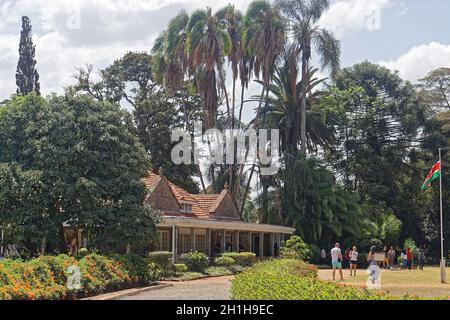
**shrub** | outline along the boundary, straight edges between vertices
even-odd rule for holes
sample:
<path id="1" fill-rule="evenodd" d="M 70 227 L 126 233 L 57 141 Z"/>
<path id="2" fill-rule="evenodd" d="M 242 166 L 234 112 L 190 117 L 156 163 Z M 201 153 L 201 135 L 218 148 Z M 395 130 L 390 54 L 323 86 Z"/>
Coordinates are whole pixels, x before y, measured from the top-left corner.
<path id="1" fill-rule="evenodd" d="M 64 299 L 67 293 L 67 289 L 65 285 L 60 285 L 55 279 L 48 263 L 43 259 L 34 259 L 24 262 L 20 260 L 13 260 L 7 259 L 0 262 L 0 299 L 30 300 L 39 299 Z"/>
<path id="2" fill-rule="evenodd" d="M 186 265 L 184 264 L 174 264 L 174 268 L 175 272 L 180 273 L 189 271 L 188 270 L 188 269 Z"/>
<path id="3" fill-rule="evenodd" d="M 26 261 L 6 259 L 0 261 L 0 299 L 58 299 L 73 298 L 75 294 L 83 296 L 101 293 L 113 290 L 125 288 L 135 285 L 151 284 L 159 280 L 161 273 L 159 266 L 151 262 L 149 258 L 135 255 L 115 256 L 108 257 L 92 253 L 79 260 L 64 254 L 56 256 L 43 256 Z M 68 270 L 70 266 L 79 266 L 81 273 L 81 289 L 71 291 L 67 287 Z"/>
<path id="4" fill-rule="evenodd" d="M 233 258 L 225 256 L 221 256 L 223 257 L 219 257 L 214 260 L 214 263 L 219 266 L 226 266 L 224 267 L 230 266 L 235 264 L 236 262 Z"/>
<path id="5" fill-rule="evenodd" d="M 299 260 L 287 259 L 272 260 L 259 263 L 237 275 L 232 282 L 231 291 L 232 299 L 241 300 L 372 300 L 387 299 L 392 298 L 387 295 L 369 291 L 350 286 L 339 285 L 318 280 L 316 276 L 317 270 L 312 266 Z"/>
<path id="6" fill-rule="evenodd" d="M 95 294 L 107 291 L 123 288 L 125 283 L 129 283 L 132 279 L 130 277 L 127 269 L 126 269 L 124 264 L 96 253 L 92 253 L 79 260 L 79 265 L 82 275 L 82 285 L 84 293 L 89 294 Z"/>
<path id="7" fill-rule="evenodd" d="M 207 256 L 203 253 L 195 251 L 196 252 L 190 252 L 186 257 L 186 264 L 189 270 L 190 271 L 204 273 L 209 264 L 209 260 Z"/>
<path id="8" fill-rule="evenodd" d="M 147 285 L 152 284 L 156 282 L 160 279 L 162 272 L 160 267 L 151 265 L 151 261 L 150 258 L 132 254 L 127 255 L 114 255 L 113 258 L 116 261 L 122 264 L 128 272 L 130 280 L 133 285 Z"/>
<path id="9" fill-rule="evenodd" d="M 255 253 L 251 252 L 239 252 L 241 253 L 233 252 L 222 253 L 222 257 L 227 257 L 231 258 L 235 260 L 236 264 L 243 266 L 250 266 L 257 262 L 257 258 Z"/>
<path id="10" fill-rule="evenodd" d="M 293 235 L 286 241 L 280 249 L 280 256 L 285 259 L 291 259 L 308 260 L 311 256 L 311 252 L 308 246 L 299 236 Z"/>
<path id="11" fill-rule="evenodd" d="M 171 265 L 172 252 L 162 251 L 156 251 L 154 252 L 150 252 L 148 255 L 150 261 L 155 263 L 163 268 L 169 269 Z"/>

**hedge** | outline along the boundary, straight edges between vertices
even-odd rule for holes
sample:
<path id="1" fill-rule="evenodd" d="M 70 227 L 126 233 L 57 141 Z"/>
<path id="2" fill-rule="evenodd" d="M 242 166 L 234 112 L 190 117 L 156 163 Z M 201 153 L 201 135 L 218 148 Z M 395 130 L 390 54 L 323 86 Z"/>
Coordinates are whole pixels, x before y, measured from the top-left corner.
<path id="1" fill-rule="evenodd" d="M 257 259 L 256 254 L 251 252 L 239 252 L 241 253 L 233 252 L 227 252 L 222 254 L 222 257 L 227 257 L 231 258 L 235 260 L 236 264 L 243 266 L 250 266 L 256 263 Z"/>
<path id="2" fill-rule="evenodd" d="M 322 281 L 317 278 L 317 269 L 313 266 L 299 260 L 283 259 L 262 262 L 248 268 L 236 276 L 231 285 L 231 298 L 237 300 L 376 300 L 393 299 L 388 295 L 357 288 L 353 286 L 346 286 Z"/>
<path id="3" fill-rule="evenodd" d="M 235 264 L 236 262 L 233 258 L 229 257 L 221 256 L 223 257 L 219 257 L 214 260 L 214 264 L 216 264 L 218 266 L 231 266 Z"/>
<path id="4" fill-rule="evenodd" d="M 7 259 L 0 261 L 0 300 L 15 299 L 19 300 L 28 299 L 68 299 L 76 297 L 82 297 L 135 286 L 152 284 L 158 280 L 160 275 L 160 269 L 148 260 L 150 259 L 132 255 L 108 257 L 93 253 L 85 256 L 78 260 L 67 255 L 49 256 L 40 257 L 26 261 Z M 70 265 L 78 267 L 81 273 L 81 286 L 79 290 L 67 288 L 67 271 Z"/>

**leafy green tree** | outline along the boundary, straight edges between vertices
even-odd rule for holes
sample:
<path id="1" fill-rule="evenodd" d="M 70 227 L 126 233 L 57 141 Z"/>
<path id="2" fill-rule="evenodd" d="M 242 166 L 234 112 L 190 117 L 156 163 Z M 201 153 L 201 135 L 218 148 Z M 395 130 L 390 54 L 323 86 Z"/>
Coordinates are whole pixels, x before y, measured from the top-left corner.
<path id="1" fill-rule="evenodd" d="M 119 245 L 147 243 L 154 235 L 158 214 L 144 203 L 147 191 L 140 179 L 149 169 L 150 163 L 145 151 L 134 131 L 131 115 L 116 105 L 105 102 L 99 102 L 86 96 L 54 96 L 46 100 L 32 94 L 25 97 L 17 97 L 0 110 L 0 163 L 4 163 L 9 169 L 9 174 L 16 174 L 17 179 L 8 178 L 8 169 L 2 181 L 7 185 L 2 185 L 2 190 L 14 190 L 16 181 L 25 186 L 24 195 L 14 199 L 14 192 L 6 192 L 6 203 L 22 203 L 23 211 L 6 213 L 6 221 L 23 227 L 22 232 L 26 239 L 30 238 L 35 243 L 43 238 L 54 250 L 61 243 L 63 223 L 83 229 L 90 242 L 102 249 L 109 250 Z M 35 190 L 32 197 L 29 190 Z"/>
<path id="2" fill-rule="evenodd" d="M 171 135 L 173 130 L 180 127 L 184 119 L 183 114 L 179 112 L 180 105 L 182 105 L 190 110 L 191 119 L 201 119 L 196 111 L 200 103 L 199 98 L 195 96 L 187 101 L 176 96 L 172 97 L 165 90 L 160 90 L 153 94 L 151 99 L 146 99 L 138 103 L 133 113 L 135 124 L 137 128 L 137 132 L 141 142 L 150 155 L 154 171 L 163 168 L 164 174 L 170 181 L 192 193 L 198 193 L 199 189 L 197 183 L 191 178 L 199 174 L 198 169 L 196 165 L 179 165 L 173 164 L 170 157 L 172 149 L 178 142 L 171 142 Z"/>
<path id="3" fill-rule="evenodd" d="M 341 142 L 326 154 L 327 161 L 334 169 L 345 186 L 358 192 L 365 207 L 365 216 L 376 222 L 385 212 L 392 211 L 403 223 L 401 237 L 420 234 L 419 221 L 423 208 L 420 201 L 424 198 L 419 189 L 423 175 L 417 153 L 421 127 L 423 127 L 426 116 L 425 108 L 411 84 L 402 80 L 398 75 L 383 67 L 366 62 L 340 71 L 336 78 L 336 87 L 330 89 L 323 107 L 332 113 L 335 121 L 336 139 Z M 411 201 L 415 202 L 416 206 L 411 207 Z"/>
<path id="4" fill-rule="evenodd" d="M 327 245 L 336 240 L 358 235 L 361 227 L 361 210 L 358 194 L 347 190 L 336 184 L 333 174 L 315 159 L 305 159 L 299 154 L 295 155 L 285 154 L 283 168 L 279 174 L 281 201 L 284 224 L 296 227 L 298 233 L 308 243 Z"/>
<path id="5" fill-rule="evenodd" d="M 155 81 L 153 80 L 152 67 L 152 58 L 148 53 L 129 52 L 105 69 L 100 71 L 100 81 L 94 81 L 90 78 L 93 69 L 90 64 L 85 68 L 80 68 L 78 74 L 74 76 L 77 82 L 72 89 L 76 92 L 83 92 L 100 101 L 108 101 L 118 103 L 125 101 L 133 107 L 139 102 L 150 98 L 153 92 L 157 89 Z"/>
<path id="6" fill-rule="evenodd" d="M 420 84 L 418 87 L 428 105 L 434 113 L 442 111 L 446 111 L 450 110 L 450 68 L 443 67 L 432 71 L 427 74 L 427 76 L 419 80 Z"/>
<path id="7" fill-rule="evenodd" d="M 36 69 L 35 50 L 35 46 L 32 39 L 32 28 L 29 17 L 23 16 L 22 19 L 22 28 L 19 46 L 19 59 L 17 67 L 16 76 L 17 92 L 18 94 L 27 95 L 35 91 L 39 96 L 40 92 L 39 75 Z"/>

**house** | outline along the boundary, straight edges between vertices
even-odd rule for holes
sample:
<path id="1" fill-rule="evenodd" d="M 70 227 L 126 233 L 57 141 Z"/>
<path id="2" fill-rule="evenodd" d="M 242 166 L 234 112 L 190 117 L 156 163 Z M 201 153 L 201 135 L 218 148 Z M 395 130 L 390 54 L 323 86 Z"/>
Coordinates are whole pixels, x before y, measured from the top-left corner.
<path id="1" fill-rule="evenodd" d="M 221 252 L 229 251 L 238 252 L 242 251 L 253 252 L 259 257 L 274 256 L 280 247 L 282 239 L 293 233 L 295 229 L 281 226 L 255 223 L 249 223 L 242 221 L 239 211 L 232 194 L 226 184 L 221 194 L 192 194 L 170 182 L 161 172 L 157 174 L 150 172 L 142 179 L 149 191 L 146 202 L 162 213 L 163 222 L 157 225 L 158 241 L 152 249 L 158 251 L 169 251 L 173 253 L 173 262 L 181 258 L 190 251 L 196 251 L 203 252 L 210 257 L 214 256 Z"/>

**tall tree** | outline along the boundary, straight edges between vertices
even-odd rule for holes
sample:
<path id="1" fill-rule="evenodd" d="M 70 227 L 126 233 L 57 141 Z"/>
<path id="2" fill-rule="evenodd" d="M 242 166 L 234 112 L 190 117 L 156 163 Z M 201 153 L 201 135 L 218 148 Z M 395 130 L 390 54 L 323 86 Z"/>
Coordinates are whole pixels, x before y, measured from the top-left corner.
<path id="1" fill-rule="evenodd" d="M 218 93 L 218 87 L 223 91 L 227 112 L 228 120 L 231 117 L 230 112 L 229 100 L 225 80 L 224 69 L 224 57 L 228 54 L 231 49 L 231 40 L 226 30 L 222 29 L 218 18 L 212 14 L 211 7 L 206 10 L 197 10 L 193 12 L 188 23 L 187 51 L 189 56 L 189 73 L 195 76 L 199 92 L 203 99 L 205 110 L 205 125 L 207 129 L 215 127 L 217 118 L 217 111 L 219 102 Z M 220 80 L 217 85 L 217 75 Z"/>
<path id="2" fill-rule="evenodd" d="M 20 94 L 27 95 L 35 91 L 39 96 L 40 92 L 39 75 L 36 69 L 35 50 L 35 46 L 32 39 L 32 28 L 29 17 L 23 16 L 22 19 L 22 28 L 19 46 L 19 59 L 16 72 L 17 93 Z"/>
<path id="3" fill-rule="evenodd" d="M 131 115 L 116 105 L 106 102 L 99 102 L 86 96 L 55 96 L 47 100 L 30 93 L 27 97 L 17 97 L 4 107 L 0 107 L 0 162 L 8 165 L 7 170 L 0 169 L 0 182 L 7 181 L 0 189 L 0 197 L 7 196 L 6 202 L 13 203 L 27 202 L 20 204 L 22 211 L 12 210 L 6 221 L 18 225 L 35 242 L 45 238 L 47 242 L 57 248 L 63 234 L 62 230 L 63 222 L 81 228 L 98 247 L 107 249 L 119 245 L 148 243 L 153 237 L 158 214 L 144 203 L 147 191 L 140 179 L 149 170 L 150 162 L 144 148 L 135 134 Z"/>
<path id="4" fill-rule="evenodd" d="M 358 191 L 366 208 L 365 212 L 374 220 L 378 220 L 380 216 L 391 210 L 403 222 L 402 234 L 417 234 L 418 206 L 410 206 L 412 199 L 419 199 L 421 180 L 417 164 L 416 148 L 420 146 L 419 134 L 424 123 L 424 106 L 410 83 L 402 80 L 398 75 L 383 67 L 366 62 L 341 70 L 336 77 L 336 88 L 330 89 L 329 96 L 323 101 L 335 110 L 336 131 L 338 144 L 326 154 L 327 160 L 347 187 Z"/>
<path id="5" fill-rule="evenodd" d="M 329 8 L 329 0 L 278 0 L 277 4 L 289 20 L 291 34 L 296 49 L 292 51 L 294 55 L 299 56 L 302 64 L 302 72 L 303 88 L 301 99 L 300 129 L 301 145 L 301 153 L 306 156 L 307 146 L 306 121 L 307 95 L 307 91 L 309 80 L 309 67 L 312 54 L 314 49 L 317 54 L 323 68 L 330 68 L 333 75 L 338 71 L 340 63 L 340 43 L 334 36 L 332 32 L 319 26 L 318 22 L 323 13 Z"/>
<path id="6" fill-rule="evenodd" d="M 276 69 L 273 81 L 269 86 L 270 95 L 265 102 L 265 106 L 262 109 L 260 122 L 268 126 L 273 126 L 280 129 L 281 139 L 281 147 L 283 152 L 294 153 L 299 151 L 300 143 L 300 117 L 301 107 L 299 102 L 303 91 L 302 79 L 296 82 L 294 87 L 291 86 L 291 78 L 297 78 L 297 68 L 290 66 L 290 54 L 287 53 L 283 64 Z M 322 147 L 331 146 L 334 142 L 334 131 L 330 123 L 326 123 L 332 118 L 324 116 L 324 111 L 319 109 L 313 105 L 319 104 L 324 92 L 318 89 L 325 79 L 319 79 L 315 77 L 316 69 L 310 69 L 308 77 L 310 80 L 308 84 L 307 90 L 309 94 L 307 98 L 307 136 L 309 149 L 317 151 L 318 147 Z"/>
<path id="7" fill-rule="evenodd" d="M 261 76 L 263 86 L 257 110 L 256 120 L 257 119 L 265 96 L 268 94 L 268 87 L 271 81 L 275 66 L 283 51 L 286 39 L 285 34 L 285 22 L 278 9 L 266 0 L 256 0 L 251 3 L 248 8 L 245 16 L 244 37 L 244 44 L 246 52 L 252 59 L 254 73 L 257 77 Z"/>
<path id="8" fill-rule="evenodd" d="M 450 68 L 441 67 L 428 73 L 426 77 L 419 80 L 421 84 L 417 86 L 433 112 L 448 111 L 450 110 Z"/>

